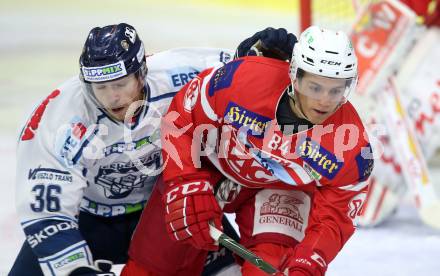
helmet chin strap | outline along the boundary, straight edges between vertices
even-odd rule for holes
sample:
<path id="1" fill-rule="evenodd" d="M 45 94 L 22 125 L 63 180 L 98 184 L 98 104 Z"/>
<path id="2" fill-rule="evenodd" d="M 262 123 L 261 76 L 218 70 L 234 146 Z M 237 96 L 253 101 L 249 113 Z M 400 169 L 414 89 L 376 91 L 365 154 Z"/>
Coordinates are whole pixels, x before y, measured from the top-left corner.
<path id="1" fill-rule="evenodd" d="M 298 92 L 297 91 L 293 82 L 291 83 L 292 87 L 292 90 L 289 94 L 288 92 L 289 98 L 289 104 L 293 112 L 299 117 L 307 120 L 310 121 L 310 120 L 305 114 L 303 110 L 302 105 L 298 97 L 296 96 Z"/>
<path id="2" fill-rule="evenodd" d="M 308 117 L 305 114 L 302 108 L 302 106 L 299 100 L 299 99 L 294 96 L 295 97 L 290 97 L 289 102 L 289 104 L 293 112 L 299 117 L 307 120 L 310 121 Z"/>

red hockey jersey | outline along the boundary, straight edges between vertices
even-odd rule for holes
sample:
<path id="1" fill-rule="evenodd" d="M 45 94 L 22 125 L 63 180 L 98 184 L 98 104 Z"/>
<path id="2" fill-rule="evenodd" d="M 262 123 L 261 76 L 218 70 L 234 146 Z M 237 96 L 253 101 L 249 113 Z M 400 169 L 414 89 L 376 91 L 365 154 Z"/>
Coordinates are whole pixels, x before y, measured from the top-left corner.
<path id="1" fill-rule="evenodd" d="M 348 102 L 344 104 L 321 125 L 316 125 L 311 128 L 301 130 L 292 135 L 284 135 L 276 121 L 277 106 L 290 83 L 288 62 L 260 57 L 245 57 L 231 62 L 219 68 L 209 69 L 203 72 L 189 83 L 175 96 L 162 125 L 162 143 L 164 158 L 166 165 L 164 172 L 165 181 L 178 181 L 181 176 L 195 176 L 212 172 L 212 165 L 230 179 L 248 188 L 297 189 L 303 190 L 310 194 L 313 199 L 306 235 L 302 241 L 323 254 L 328 262 L 333 259 L 354 231 L 353 221 L 360 211 L 367 185 L 366 181 L 373 167 L 372 151 L 362 123 L 353 106 Z"/>

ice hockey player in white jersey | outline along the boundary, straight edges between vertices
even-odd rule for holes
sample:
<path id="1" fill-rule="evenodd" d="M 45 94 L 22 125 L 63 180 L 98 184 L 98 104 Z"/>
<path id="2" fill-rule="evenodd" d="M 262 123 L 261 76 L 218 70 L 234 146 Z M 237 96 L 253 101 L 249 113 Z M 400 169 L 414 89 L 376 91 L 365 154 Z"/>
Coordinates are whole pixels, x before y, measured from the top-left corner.
<path id="1" fill-rule="evenodd" d="M 233 51 L 207 48 L 183 48 L 166 51 L 146 57 L 144 46 L 135 29 L 127 23 L 93 28 L 87 37 L 80 59 L 80 74 L 67 81 L 47 96 L 35 109 L 21 132 L 17 152 L 16 200 L 19 217 L 26 239 L 9 275 L 104 275 L 111 265 L 108 261 L 115 263 L 125 263 L 131 236 L 155 182 L 159 179 L 162 168 L 159 125 L 161 116 L 165 113 L 172 98 L 179 89 L 205 68 L 218 65 L 232 59 Z M 277 31 L 266 28 L 266 32 Z"/>
<path id="2" fill-rule="evenodd" d="M 131 234 L 153 186 L 160 174 L 162 166 L 159 141 L 159 119 L 166 110 L 173 95 L 187 82 L 205 68 L 230 60 L 233 53 L 219 49 L 179 49 L 166 51 L 150 56 L 146 60 L 144 46 L 133 27 L 127 24 L 120 24 L 92 29 L 87 38 L 80 60 L 80 75 L 69 80 L 51 93 L 34 111 L 21 133 L 18 149 L 17 180 L 17 208 L 27 241 L 23 247 L 30 247 L 37 258 L 44 275 L 66 275 L 78 267 L 86 267 L 78 271 L 94 270 L 93 261 L 95 256 L 115 262 L 122 261 L 112 256 L 125 257 Z M 21 253 L 17 265 L 11 270 L 11 275 L 37 275 L 30 262 L 20 262 Z M 100 235 L 107 239 L 100 244 L 94 244 L 96 239 Z"/>

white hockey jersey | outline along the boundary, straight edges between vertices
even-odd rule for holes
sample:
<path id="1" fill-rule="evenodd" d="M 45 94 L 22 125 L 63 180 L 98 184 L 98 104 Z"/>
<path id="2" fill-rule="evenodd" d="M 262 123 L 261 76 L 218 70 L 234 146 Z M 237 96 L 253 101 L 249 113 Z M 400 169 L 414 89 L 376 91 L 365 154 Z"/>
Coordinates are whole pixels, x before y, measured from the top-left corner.
<path id="1" fill-rule="evenodd" d="M 79 210 L 100 216 L 109 217 L 122 215 L 141 210 L 148 200 L 153 186 L 161 173 L 162 165 L 160 146 L 160 118 L 165 113 L 172 98 L 179 89 L 202 70 L 229 60 L 234 55 L 230 50 L 200 48 L 182 48 L 166 51 L 147 57 L 148 70 L 145 87 L 146 99 L 132 120 L 124 123 L 115 121 L 99 108 L 86 96 L 78 76 L 70 79 L 49 95 L 35 110 L 21 133 L 17 155 L 16 199 L 18 212 L 26 238 L 38 259 L 45 275 L 65 275 L 74 268 L 83 265 L 90 265 L 94 262 L 89 249 L 78 229 L 77 217 Z"/>

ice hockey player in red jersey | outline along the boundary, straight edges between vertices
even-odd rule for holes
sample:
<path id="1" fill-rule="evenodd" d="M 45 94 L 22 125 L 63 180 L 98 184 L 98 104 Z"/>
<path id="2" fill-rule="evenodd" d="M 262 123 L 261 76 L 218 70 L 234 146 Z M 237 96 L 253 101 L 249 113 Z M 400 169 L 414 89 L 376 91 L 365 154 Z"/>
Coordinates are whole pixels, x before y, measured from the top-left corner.
<path id="1" fill-rule="evenodd" d="M 357 60 L 350 41 L 346 34 L 313 26 L 304 31 L 295 45 L 291 62 L 258 56 L 241 58 L 216 68 L 205 70 L 178 92 L 162 122 L 162 144 L 165 166 L 164 174 L 165 187 L 156 186 L 163 195 L 165 227 L 151 222 L 158 217 L 143 219 L 138 227 L 150 233 L 132 243 L 132 250 L 139 251 L 142 246 L 154 246 L 157 256 L 166 251 L 168 267 L 182 267 L 178 275 L 199 275 L 203 264 L 196 255 L 218 248 L 209 233 L 209 223 L 220 229 L 223 212 L 236 214 L 236 221 L 240 230 L 240 242 L 277 268 L 291 275 L 324 275 L 328 265 L 335 257 L 355 230 L 355 219 L 360 213 L 373 163 L 371 148 L 361 120 L 347 98 L 356 85 L 357 75 Z M 131 266 L 142 266 L 144 271 L 158 272 L 154 259 L 144 258 Z M 242 275 L 264 275 L 250 263 L 240 260 Z M 158 240 L 164 227 L 175 244 L 166 239 Z M 191 246 L 201 251 L 191 250 Z"/>
<path id="2" fill-rule="evenodd" d="M 166 112 L 173 96 L 192 78 L 207 68 L 226 63 L 232 59 L 233 50 L 213 48 L 177 48 L 146 56 L 144 45 L 134 27 L 125 23 L 92 28 L 86 39 L 80 59 L 80 74 L 73 77 L 58 87 L 36 108 L 23 128 L 18 145 L 17 156 L 16 199 L 17 211 L 26 239 L 8 275 L 15 276 L 69 275 L 78 276 L 116 275 L 110 271 L 112 263 L 121 264 L 126 263 L 129 243 L 144 206 L 155 204 L 155 200 L 149 201 L 151 193 L 157 182 L 161 183 L 162 162 L 160 144 L 160 119 Z M 267 29 L 259 32 L 259 37 L 275 48 L 278 43 L 292 47 L 296 40 L 289 36 L 285 29 Z M 232 255 L 213 252 L 208 257 L 209 262 L 203 272 L 209 275 L 233 262 Z M 155 251 L 154 246 L 144 250 Z M 163 206 L 159 205 L 158 210 L 163 211 Z M 286 43 L 287 37 L 292 42 Z"/>

